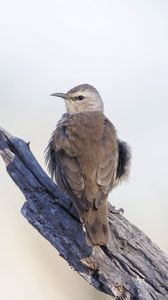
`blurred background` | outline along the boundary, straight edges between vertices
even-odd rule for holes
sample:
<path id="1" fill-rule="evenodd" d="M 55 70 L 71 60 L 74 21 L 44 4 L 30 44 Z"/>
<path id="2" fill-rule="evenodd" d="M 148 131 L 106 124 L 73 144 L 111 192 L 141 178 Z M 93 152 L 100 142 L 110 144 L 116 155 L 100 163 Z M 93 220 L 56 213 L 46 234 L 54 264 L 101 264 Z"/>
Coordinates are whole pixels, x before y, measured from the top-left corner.
<path id="1" fill-rule="evenodd" d="M 83 83 L 90 83 L 98 89 L 103 99 L 105 107 L 105 113 L 115 125 L 118 131 L 118 135 L 129 143 L 132 148 L 133 157 L 130 181 L 117 188 L 110 196 L 110 202 L 117 207 L 123 207 L 127 218 L 142 230 L 168 254 L 168 219 L 167 215 L 168 207 L 168 187 L 167 180 L 168 158 L 167 120 L 168 104 L 168 0 L 126 0 L 83 1 L 71 0 L 50 0 L 46 1 L 32 0 L 27 1 L 15 0 L 7 0 L 1 3 L 0 20 L 0 125 L 13 134 L 30 142 L 31 148 L 41 165 L 46 169 L 44 162 L 44 150 L 48 142 L 50 135 L 59 119 L 66 109 L 63 101 L 49 96 L 51 92 L 65 92 L 76 85 Z M 29 300 L 43 300 L 50 299 L 77 300 L 112 299 L 98 292 L 76 274 L 58 254 L 53 247 L 32 228 L 22 216 L 20 212 L 24 199 L 21 193 L 6 173 L 3 161 L 0 158 L 0 232 L 1 236 L 0 267 L 0 291 L 2 300 Z"/>

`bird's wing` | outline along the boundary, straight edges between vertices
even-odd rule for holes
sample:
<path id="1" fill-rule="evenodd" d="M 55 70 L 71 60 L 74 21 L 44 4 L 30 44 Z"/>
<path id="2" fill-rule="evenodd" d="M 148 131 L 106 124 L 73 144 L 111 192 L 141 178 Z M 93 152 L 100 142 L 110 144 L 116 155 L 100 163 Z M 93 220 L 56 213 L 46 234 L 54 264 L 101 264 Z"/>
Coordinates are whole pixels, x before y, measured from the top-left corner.
<path id="1" fill-rule="evenodd" d="M 117 137 L 115 129 L 111 122 L 106 118 L 104 123 L 105 125 L 104 133 L 102 139 L 102 154 L 101 156 L 102 158 L 97 170 L 97 183 L 99 187 L 99 191 L 95 202 L 95 206 L 98 208 L 107 197 L 107 196 L 109 192 L 112 188 L 114 184 L 116 175 L 118 159 L 118 148 Z"/>
<path id="2" fill-rule="evenodd" d="M 53 133 L 49 142 L 48 146 L 46 150 L 46 162 L 48 166 L 48 169 L 52 177 L 62 189 L 66 191 L 69 195 L 75 197 L 80 198 L 82 192 L 84 187 L 84 181 L 80 173 L 79 165 L 70 141 L 66 135 L 66 129 L 67 121 L 65 117 L 64 120 L 58 123 L 58 125 L 56 129 Z"/>

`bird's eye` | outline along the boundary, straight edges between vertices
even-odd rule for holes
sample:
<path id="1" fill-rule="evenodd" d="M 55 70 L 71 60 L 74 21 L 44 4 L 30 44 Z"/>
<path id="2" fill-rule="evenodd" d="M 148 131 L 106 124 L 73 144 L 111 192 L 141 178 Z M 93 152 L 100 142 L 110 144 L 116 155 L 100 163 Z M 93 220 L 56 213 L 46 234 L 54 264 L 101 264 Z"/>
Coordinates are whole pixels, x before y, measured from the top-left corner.
<path id="1" fill-rule="evenodd" d="M 80 95 L 76 98 L 78 98 L 78 100 L 83 100 L 84 98 L 84 96 Z"/>

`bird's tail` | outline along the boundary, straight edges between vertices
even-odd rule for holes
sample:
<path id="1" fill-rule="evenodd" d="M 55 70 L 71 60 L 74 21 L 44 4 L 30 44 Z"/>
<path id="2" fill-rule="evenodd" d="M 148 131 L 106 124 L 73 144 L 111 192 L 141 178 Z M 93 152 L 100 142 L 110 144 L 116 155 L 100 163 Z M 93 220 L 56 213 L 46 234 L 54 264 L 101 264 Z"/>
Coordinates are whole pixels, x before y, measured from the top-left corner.
<path id="1" fill-rule="evenodd" d="M 87 238 L 86 237 L 87 244 L 91 246 L 102 245 L 106 245 L 108 242 L 110 233 L 109 229 L 108 218 L 108 203 L 106 199 L 97 209 L 95 208 L 90 209 L 90 210 L 85 213 L 84 221 L 84 225 L 86 230 L 86 234 Z"/>

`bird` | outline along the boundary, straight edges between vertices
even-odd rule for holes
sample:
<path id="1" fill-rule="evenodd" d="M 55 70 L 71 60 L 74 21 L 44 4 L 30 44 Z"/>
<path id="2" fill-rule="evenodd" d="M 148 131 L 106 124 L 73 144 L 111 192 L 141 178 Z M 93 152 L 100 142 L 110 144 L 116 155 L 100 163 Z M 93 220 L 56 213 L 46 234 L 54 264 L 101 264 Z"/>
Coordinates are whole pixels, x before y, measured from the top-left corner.
<path id="1" fill-rule="evenodd" d="M 67 93 L 54 93 L 50 96 L 60 97 L 65 100 L 66 107 L 66 111 L 58 122 L 56 128 L 52 134 L 46 149 L 46 163 L 51 176 L 62 190 L 66 192 L 72 199 L 72 202 L 78 213 L 86 234 L 86 241 L 89 246 L 98 246 L 107 245 L 110 239 L 110 234 L 108 218 L 108 195 L 111 190 L 128 177 L 130 169 L 131 151 L 127 143 L 119 139 L 115 128 L 111 121 L 104 115 L 104 107 L 102 99 L 97 89 L 93 86 L 89 84 L 81 84 L 69 90 Z"/>

